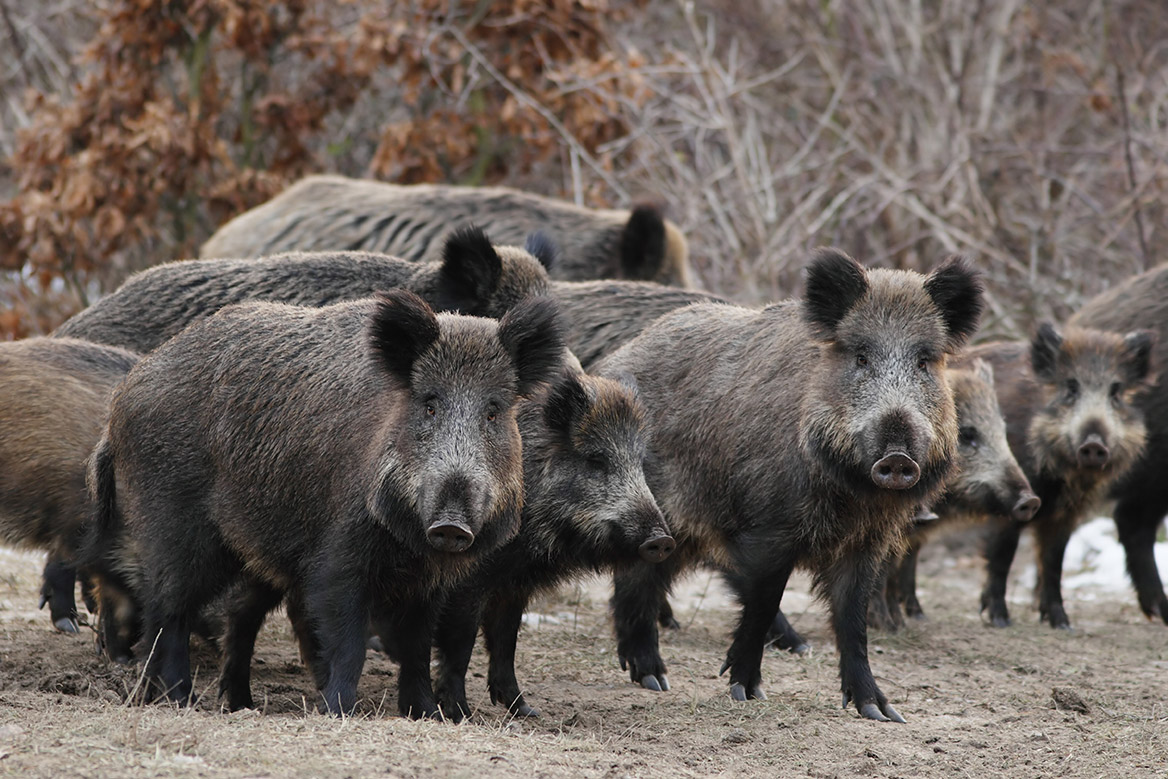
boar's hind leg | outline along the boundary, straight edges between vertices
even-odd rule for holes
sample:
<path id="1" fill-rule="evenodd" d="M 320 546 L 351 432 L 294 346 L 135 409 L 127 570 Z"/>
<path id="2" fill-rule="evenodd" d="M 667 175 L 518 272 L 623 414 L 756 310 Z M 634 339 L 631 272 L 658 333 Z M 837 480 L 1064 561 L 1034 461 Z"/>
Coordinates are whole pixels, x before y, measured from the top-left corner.
<path id="1" fill-rule="evenodd" d="M 79 633 L 79 627 L 74 595 L 76 576 L 73 566 L 65 562 L 56 553 L 50 552 L 43 573 L 43 582 L 41 592 L 40 609 L 49 604 L 51 618 L 56 629 L 65 633 Z"/>
<path id="2" fill-rule="evenodd" d="M 917 597 L 917 591 L 916 574 L 920 548 L 920 542 L 910 538 L 910 544 L 909 549 L 895 571 L 897 594 L 907 616 L 914 619 L 924 619 L 925 615 Z"/>
<path id="3" fill-rule="evenodd" d="M 677 569 L 675 562 L 678 557 L 674 556 L 661 563 L 653 564 L 639 561 L 618 569 L 614 576 L 614 594 L 612 600 L 614 624 L 618 645 L 618 657 L 622 668 L 629 671 L 631 680 L 652 691 L 669 691 L 664 662 L 660 656 L 657 620 Z"/>
<path id="4" fill-rule="evenodd" d="M 435 692 L 441 712 L 446 719 L 457 722 L 471 714 L 465 691 L 465 679 L 481 619 L 481 596 L 469 586 L 456 590 L 448 597 L 435 630 L 435 645 L 438 650 L 439 660 Z"/>
<path id="5" fill-rule="evenodd" d="M 434 624 L 441 604 L 422 598 L 414 598 L 391 605 L 375 604 L 371 610 L 374 629 L 388 641 L 393 641 L 398 650 L 399 670 L 398 708 L 401 715 L 412 719 L 437 718 L 441 716 L 432 688 L 430 672 L 431 645 L 434 634 Z M 362 635 L 360 644 L 363 652 L 365 639 Z M 330 688 L 333 681 L 330 677 Z"/>
<path id="6" fill-rule="evenodd" d="M 829 589 L 832 622 L 840 658 L 840 673 L 844 707 L 853 701 L 863 717 L 880 721 L 906 722 L 888 701 L 876 684 L 869 665 L 867 650 L 867 602 L 880 568 L 880 561 L 845 556 L 816 578 L 819 582 L 826 583 Z"/>
<path id="7" fill-rule="evenodd" d="M 489 656 L 488 687 L 492 703 L 507 706 L 513 715 L 525 717 L 539 717 L 539 712 L 525 701 L 518 684 L 515 672 L 516 646 L 523 615 L 528 603 L 527 592 L 497 592 L 488 603 L 483 621 L 484 636 Z"/>
<path id="8" fill-rule="evenodd" d="M 1156 534 L 1163 515 L 1163 503 L 1158 500 L 1147 501 L 1142 494 L 1138 500 L 1127 497 L 1120 500 L 1116 507 L 1115 520 L 1119 539 L 1125 548 L 1128 572 L 1136 589 L 1141 609 L 1149 619 L 1160 619 L 1168 625 L 1168 599 L 1163 588 L 1154 553 Z"/>
<path id="9" fill-rule="evenodd" d="M 667 598 L 662 601 L 661 608 L 658 617 L 658 623 L 660 627 L 672 630 L 680 630 L 681 626 L 675 617 L 672 607 Z"/>
<path id="10" fill-rule="evenodd" d="M 1061 577 L 1066 547 L 1073 529 L 1073 524 L 1069 522 L 1048 522 L 1036 527 L 1038 537 L 1039 555 L 1040 618 L 1049 622 L 1052 628 L 1070 629 L 1070 624 L 1066 614 L 1061 593 Z"/>
<path id="11" fill-rule="evenodd" d="M 1021 526 L 1014 522 L 1004 521 L 988 532 L 986 549 L 987 569 L 987 580 L 981 596 L 981 611 L 987 611 L 991 626 L 1004 627 L 1011 625 L 1005 598 L 1007 578 L 1019 541 Z"/>
<path id="12" fill-rule="evenodd" d="M 228 607 L 226 631 L 223 642 L 223 663 L 220 680 L 219 697 L 226 697 L 229 710 L 235 711 L 245 708 L 254 708 L 250 687 L 250 668 L 256 638 L 267 614 L 279 604 L 282 598 L 282 593 L 263 583 L 254 581 L 249 583 Z"/>
<path id="13" fill-rule="evenodd" d="M 771 626 L 768 631 L 765 640 L 767 644 L 800 656 L 810 652 L 810 645 L 793 627 L 780 608 L 777 612 Z"/>

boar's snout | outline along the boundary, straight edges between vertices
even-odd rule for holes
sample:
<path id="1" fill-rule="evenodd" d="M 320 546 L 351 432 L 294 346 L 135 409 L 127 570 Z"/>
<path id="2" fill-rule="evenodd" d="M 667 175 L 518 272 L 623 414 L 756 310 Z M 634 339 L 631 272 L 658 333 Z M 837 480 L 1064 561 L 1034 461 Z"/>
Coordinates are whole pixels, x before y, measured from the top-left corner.
<path id="1" fill-rule="evenodd" d="M 675 540 L 669 535 L 664 534 L 650 538 L 641 544 L 638 550 L 641 558 L 651 563 L 659 563 L 663 561 L 671 555 L 675 548 Z"/>
<path id="2" fill-rule="evenodd" d="M 1079 447 L 1077 454 L 1079 466 L 1083 468 L 1102 469 L 1108 462 L 1111 453 L 1099 434 L 1091 433 Z"/>
<path id="3" fill-rule="evenodd" d="M 1035 516 L 1041 505 L 1041 500 L 1037 495 L 1030 491 L 1025 491 L 1020 496 L 1011 513 L 1015 521 L 1022 522 L 1029 522 Z"/>
<path id="4" fill-rule="evenodd" d="M 902 449 L 896 449 L 890 447 L 885 452 L 884 456 L 873 465 L 870 474 L 873 482 L 879 487 L 886 489 L 897 490 L 909 489 L 917 483 L 920 477 L 920 466 Z"/>
<path id="5" fill-rule="evenodd" d="M 442 552 L 462 552 L 469 548 L 473 543 L 475 536 L 465 521 L 456 515 L 444 514 L 434 521 L 426 531 L 427 540 L 432 547 Z"/>

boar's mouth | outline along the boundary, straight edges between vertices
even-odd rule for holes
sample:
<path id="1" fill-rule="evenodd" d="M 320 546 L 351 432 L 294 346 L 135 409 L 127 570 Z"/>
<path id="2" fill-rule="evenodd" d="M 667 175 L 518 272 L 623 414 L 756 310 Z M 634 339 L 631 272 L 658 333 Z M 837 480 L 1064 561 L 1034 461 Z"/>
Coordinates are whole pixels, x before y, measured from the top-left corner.
<path id="1" fill-rule="evenodd" d="M 916 485 L 921 475 L 920 467 L 904 448 L 893 446 L 888 446 L 883 455 L 871 468 L 870 475 L 873 482 L 882 489 L 899 490 L 909 489 Z"/>
<path id="2" fill-rule="evenodd" d="M 428 543 L 435 549 L 439 551 L 452 553 L 463 552 L 470 548 L 474 541 L 475 537 L 468 524 L 460 515 L 453 512 L 444 512 L 427 528 L 426 535 Z"/>

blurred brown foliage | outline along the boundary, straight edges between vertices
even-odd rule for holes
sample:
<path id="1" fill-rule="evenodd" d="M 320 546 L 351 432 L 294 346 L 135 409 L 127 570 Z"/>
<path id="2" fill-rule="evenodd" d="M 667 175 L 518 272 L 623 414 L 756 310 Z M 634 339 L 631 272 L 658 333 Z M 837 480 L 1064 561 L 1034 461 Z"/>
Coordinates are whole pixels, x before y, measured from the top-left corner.
<path id="1" fill-rule="evenodd" d="M 10 282 L 0 315 L 0 331 L 10 337 L 49 330 L 93 294 L 113 285 L 128 272 L 164 260 L 194 255 L 198 243 L 226 218 L 263 201 L 306 172 L 326 168 L 356 142 L 374 146 L 363 172 L 403 182 L 451 180 L 469 183 L 504 180 L 560 154 L 560 137 L 547 116 L 586 154 L 626 131 L 615 111 L 594 91 L 564 91 L 558 85 L 570 77 L 613 82 L 611 92 L 636 102 L 635 57 L 616 56 L 605 47 L 604 27 L 636 3 L 613 10 L 605 0 L 507 0 L 499 2 L 272 0 L 112 0 L 97 7 L 92 35 L 79 59 L 80 75 L 65 94 L 30 89 L 24 108 L 30 118 L 7 161 L 18 192 L 0 207 L 0 264 Z M 354 112 L 355 103 L 371 96 L 392 97 L 392 106 L 372 118 Z M 11 8 L 3 7 L 10 38 L 22 42 Z"/>
<path id="2" fill-rule="evenodd" d="M 0 155 L 0 200 L 0 272 L 0 337 L 43 331 L 138 267 L 187 255 L 223 221 L 313 170 L 407 182 L 505 183 L 594 205 L 624 206 L 644 195 L 664 201 L 688 237 L 701 282 L 748 304 L 797 293 L 809 248 L 834 243 L 872 265 L 928 269 L 947 253 L 966 252 L 986 274 L 990 307 L 982 337 L 1025 334 L 1041 318 L 1061 319 L 1109 284 L 1162 260 L 1168 177 L 1168 18 L 1161 0 L 1072 0 L 1037 4 L 1014 0 L 525 0 L 346 0 L 193 0 L 189 2 L 45 0 L 32 4 L 0 0 Z"/>

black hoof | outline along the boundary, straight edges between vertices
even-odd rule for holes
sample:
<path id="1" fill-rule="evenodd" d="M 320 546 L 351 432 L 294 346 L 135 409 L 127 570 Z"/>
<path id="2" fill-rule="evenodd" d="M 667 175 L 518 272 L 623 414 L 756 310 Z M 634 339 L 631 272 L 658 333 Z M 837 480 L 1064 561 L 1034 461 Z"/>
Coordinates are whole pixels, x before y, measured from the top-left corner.
<path id="1" fill-rule="evenodd" d="M 875 702 L 870 702 L 860 706 L 859 710 L 862 717 L 873 720 L 883 722 L 891 721 L 903 724 L 906 723 L 905 719 L 900 715 L 890 703 L 885 703 L 883 712 Z"/>
<path id="2" fill-rule="evenodd" d="M 651 674 L 647 674 L 640 679 L 640 683 L 642 687 L 656 692 L 669 691 L 669 685 L 666 675 L 661 675 L 660 678 Z"/>
<path id="3" fill-rule="evenodd" d="M 55 628 L 60 632 L 65 633 L 70 633 L 74 634 L 79 633 L 79 625 L 76 619 L 72 617 L 62 617 L 55 620 L 54 623 Z"/>
<path id="4" fill-rule="evenodd" d="M 513 716 L 520 718 L 540 718 L 540 712 L 535 708 L 524 702 L 523 702 L 512 711 Z"/>
<path id="5" fill-rule="evenodd" d="M 732 700 L 744 702 L 751 699 L 764 701 L 768 698 L 760 685 L 755 685 L 748 693 L 745 687 L 742 683 L 735 683 L 730 686 Z"/>

